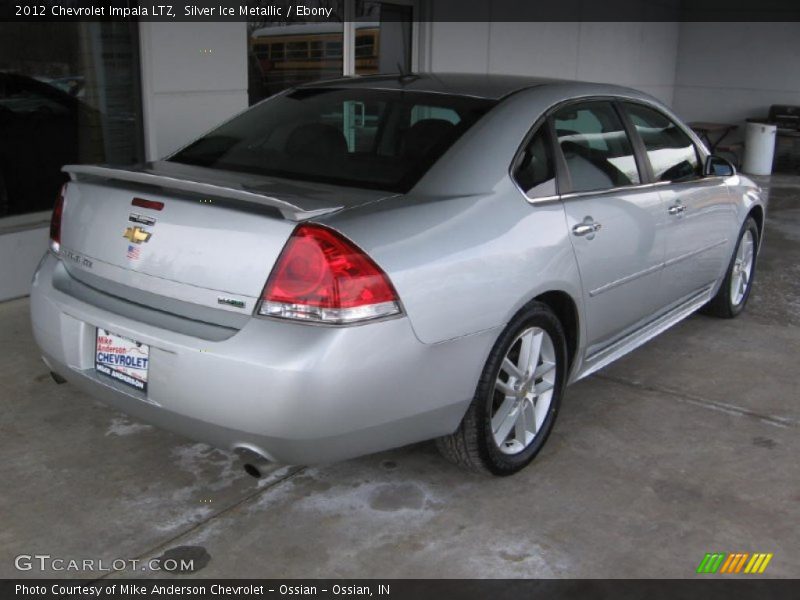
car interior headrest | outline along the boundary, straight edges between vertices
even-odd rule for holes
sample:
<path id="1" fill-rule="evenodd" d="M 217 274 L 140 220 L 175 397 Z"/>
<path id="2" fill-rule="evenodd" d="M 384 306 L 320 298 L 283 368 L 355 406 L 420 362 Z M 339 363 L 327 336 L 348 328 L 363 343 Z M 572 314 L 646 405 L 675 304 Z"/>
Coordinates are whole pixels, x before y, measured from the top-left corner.
<path id="1" fill-rule="evenodd" d="M 321 123 L 308 123 L 297 126 L 289 136 L 286 145 L 286 153 L 290 155 L 335 156 L 345 155 L 348 151 L 347 144 L 344 136 L 340 130 L 332 125 Z"/>
<path id="2" fill-rule="evenodd" d="M 450 133 L 454 126 L 451 122 L 443 119 L 431 118 L 418 121 L 407 130 L 403 136 L 401 144 L 400 153 L 403 157 L 421 156 L 426 154 L 430 149 L 441 141 L 444 137 Z"/>

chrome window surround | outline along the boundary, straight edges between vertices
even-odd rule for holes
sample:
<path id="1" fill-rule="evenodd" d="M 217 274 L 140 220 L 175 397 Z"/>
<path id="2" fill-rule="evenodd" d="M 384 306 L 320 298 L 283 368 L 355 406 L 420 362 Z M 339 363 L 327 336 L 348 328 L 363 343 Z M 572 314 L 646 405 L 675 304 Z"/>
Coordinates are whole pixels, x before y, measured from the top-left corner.
<path id="1" fill-rule="evenodd" d="M 611 188 L 534 197 L 530 197 L 521 187 L 514 176 L 513 172 L 528 143 L 541 126 L 548 126 L 549 117 L 561 108 L 570 104 L 594 101 L 609 101 L 613 103 L 624 102 L 642 105 L 658 112 L 681 129 L 688 136 L 697 149 L 700 160 L 703 164 L 710 153 L 702 142 L 694 133 L 681 122 L 664 113 L 662 109 L 652 103 L 642 99 L 623 96 L 599 96 L 594 95 L 571 98 L 557 103 L 548 108 L 534 123 L 528 131 L 516 151 L 508 169 L 508 175 L 514 186 L 529 204 L 535 205 L 586 197 L 593 196 L 624 193 L 672 185 L 681 185 L 698 180 L 680 181 L 652 181 Z M 638 163 L 639 158 L 649 161 L 646 155 L 639 157 L 640 150 L 635 140 L 630 139 Z M 556 171 L 556 184 L 558 187 L 558 176 L 560 167 L 558 157 L 554 156 Z M 718 176 L 697 178 L 704 180 L 724 178 Z M 627 129 L 627 113 L 623 121 L 626 131 L 630 135 Z M 551 145 L 556 149 L 557 145 L 556 141 L 551 139 Z M 651 178 L 651 172 L 645 174 L 647 179 Z"/>
<path id="2" fill-rule="evenodd" d="M 668 181 L 666 182 L 654 182 L 594 190 L 577 192 L 570 192 L 562 194 L 532 198 L 528 197 L 515 182 L 516 187 L 523 195 L 530 204 L 539 204 L 548 202 L 561 201 L 586 197 L 595 196 L 609 195 L 643 190 L 670 185 L 673 183 Z"/>

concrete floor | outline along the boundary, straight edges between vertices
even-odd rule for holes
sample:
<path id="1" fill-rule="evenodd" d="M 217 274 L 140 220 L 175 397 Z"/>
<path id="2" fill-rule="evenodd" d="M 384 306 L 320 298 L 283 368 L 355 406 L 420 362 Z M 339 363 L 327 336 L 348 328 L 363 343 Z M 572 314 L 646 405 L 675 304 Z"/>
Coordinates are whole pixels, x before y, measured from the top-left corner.
<path id="1" fill-rule="evenodd" d="M 194 546 L 205 577 L 691 577 L 706 551 L 775 553 L 766 575 L 800 578 L 800 461 L 798 372 L 800 353 L 800 177 L 771 180 L 771 210 L 754 293 L 746 313 L 732 321 L 693 317 L 607 369 L 569 389 L 556 430 L 533 466 L 513 478 L 494 479 L 466 474 L 442 460 L 429 443 L 314 469 L 275 467 L 260 481 L 246 475 L 232 456 L 127 418 L 80 394 L 68 385 L 54 385 L 31 339 L 26 299 L 0 305 L 0 577 L 37 576 L 37 571 L 17 572 L 12 561 L 19 554 L 45 554 L 68 559 L 154 558 L 175 547 Z"/>

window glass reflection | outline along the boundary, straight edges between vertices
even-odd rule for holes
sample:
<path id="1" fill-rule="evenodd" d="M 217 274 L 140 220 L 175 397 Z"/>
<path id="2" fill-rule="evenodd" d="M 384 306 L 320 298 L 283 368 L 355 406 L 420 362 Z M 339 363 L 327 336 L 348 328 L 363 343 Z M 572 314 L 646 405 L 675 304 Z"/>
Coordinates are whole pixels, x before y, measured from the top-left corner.
<path id="1" fill-rule="evenodd" d="M 311 0 L 305 3 L 310 7 L 324 7 L 333 9 L 330 19 L 324 22 L 287 22 L 283 19 L 257 18 L 248 21 L 248 79 L 249 103 L 253 104 L 282 90 L 311 81 L 341 77 L 343 73 L 343 2 L 339 0 Z"/>
<path id="2" fill-rule="evenodd" d="M 566 160 L 572 185 L 572 191 L 577 192 L 599 190 L 625 186 L 639 183 L 640 179 L 632 147 L 620 119 L 612 105 L 606 102 L 593 102 L 584 104 L 572 105 L 558 111 L 554 117 L 554 121 L 559 144 Z"/>
<path id="3" fill-rule="evenodd" d="M 137 24 L 122 22 L 5 23 L 0 26 L 0 218 L 51 209 L 59 188 L 67 178 L 60 170 L 65 163 L 131 164 L 143 160 L 142 128 L 140 99 Z"/>
<path id="4" fill-rule="evenodd" d="M 361 0 L 356 3 L 355 71 L 358 75 L 367 75 L 381 73 L 411 72 L 412 16 L 412 6 L 377 1 Z"/>
<path id="5" fill-rule="evenodd" d="M 694 145 L 689 137 L 676 125 L 664 115 L 653 109 L 635 104 L 626 104 L 626 109 L 645 146 L 648 158 L 652 167 L 655 179 L 659 181 L 680 181 L 700 176 L 701 172 L 700 162 Z"/>

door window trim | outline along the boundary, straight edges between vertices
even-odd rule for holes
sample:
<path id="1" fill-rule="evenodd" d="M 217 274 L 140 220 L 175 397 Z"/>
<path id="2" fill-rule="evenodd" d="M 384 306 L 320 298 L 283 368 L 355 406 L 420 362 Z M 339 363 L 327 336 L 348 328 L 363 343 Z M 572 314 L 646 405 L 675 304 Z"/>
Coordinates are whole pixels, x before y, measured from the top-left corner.
<path id="1" fill-rule="evenodd" d="M 562 196 L 559 192 L 559 178 L 564 168 L 564 176 L 568 177 L 568 172 L 566 172 L 566 164 L 563 160 L 563 156 L 559 158 L 553 153 L 555 132 L 552 122 L 546 114 L 535 121 L 534 125 L 530 128 L 512 159 L 508 174 L 514 185 L 528 202 L 537 204 L 559 200 Z M 526 149 L 530 143 L 543 127 L 546 129 L 546 141 L 549 146 L 549 151 L 550 157 L 554 164 L 556 194 L 539 196 L 529 196 L 527 192 L 521 187 L 514 174 L 521 161 L 523 160 Z"/>
<path id="2" fill-rule="evenodd" d="M 630 134 L 616 104 L 616 97 L 611 96 L 601 97 L 590 97 L 571 99 L 562 103 L 557 109 L 551 110 L 548 116 L 551 129 L 555 134 L 554 117 L 555 113 L 566 107 L 575 104 L 596 104 L 607 103 L 623 125 L 623 130 L 628 138 L 637 168 L 637 171 L 640 181 L 636 183 L 610 188 L 600 188 L 596 190 L 573 191 L 571 176 L 566 164 L 566 159 L 560 146 L 557 135 L 551 138 L 554 150 L 564 165 L 564 185 L 559 184 L 558 190 L 563 188 L 567 190 L 562 196 L 574 197 L 581 195 L 605 194 L 613 191 L 633 189 L 651 183 L 647 178 L 647 171 L 642 172 L 641 158 L 638 154 L 636 146 L 630 138 Z"/>
<path id="3" fill-rule="evenodd" d="M 637 99 L 618 98 L 617 103 L 619 112 L 623 114 L 631 129 L 630 135 L 637 140 L 648 170 L 650 181 L 665 185 L 680 185 L 690 183 L 694 183 L 711 178 L 702 176 L 702 170 L 709 153 L 698 141 L 694 132 L 679 121 L 667 114 L 657 106 Z M 656 181 L 653 169 L 642 138 L 632 121 L 626 109 L 623 104 L 636 104 L 655 112 L 672 124 L 685 134 L 693 145 L 699 164 L 701 174 L 693 178 L 681 180 Z"/>
<path id="4" fill-rule="evenodd" d="M 535 120 L 515 152 L 508 169 L 508 175 L 514 186 L 529 204 L 535 205 L 600 195 L 616 194 L 695 182 L 695 179 L 681 182 L 665 181 L 654 181 L 651 167 L 645 151 L 644 144 L 634 127 L 633 133 L 628 129 L 632 124 L 627 114 L 620 105 L 624 102 L 638 104 L 656 111 L 661 114 L 687 135 L 697 151 L 699 160 L 703 163 L 709 154 L 695 134 L 681 122 L 672 118 L 656 105 L 644 99 L 609 95 L 587 95 L 559 101 L 548 108 Z M 610 102 L 619 115 L 632 146 L 641 182 L 636 184 L 596 190 L 576 192 L 572 191 L 571 180 L 563 154 L 558 143 L 552 116 L 565 106 L 595 101 Z M 541 126 L 548 126 L 552 154 L 555 165 L 557 194 L 551 196 L 531 197 L 518 185 L 513 173 L 529 142 Z M 712 177 L 699 177 L 701 181 Z"/>

